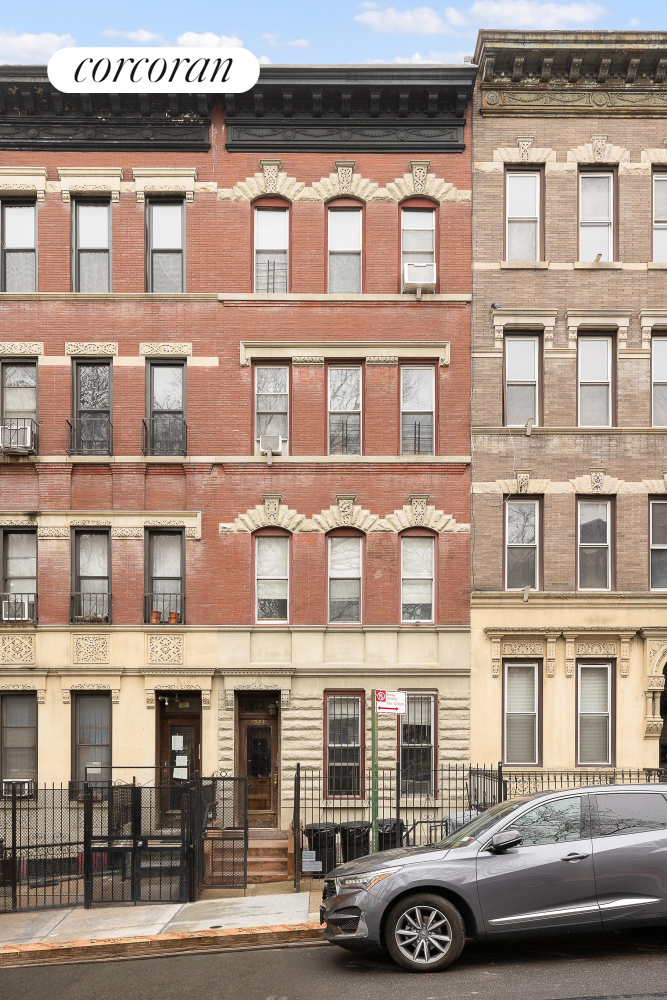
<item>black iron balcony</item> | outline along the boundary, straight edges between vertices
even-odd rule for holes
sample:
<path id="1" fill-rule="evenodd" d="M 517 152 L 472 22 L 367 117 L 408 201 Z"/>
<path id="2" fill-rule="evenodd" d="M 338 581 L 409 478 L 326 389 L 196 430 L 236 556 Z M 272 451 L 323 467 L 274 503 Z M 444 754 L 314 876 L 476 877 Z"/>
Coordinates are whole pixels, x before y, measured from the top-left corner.
<path id="1" fill-rule="evenodd" d="M 70 623 L 75 624 L 109 624 L 111 620 L 111 593 L 72 592 L 70 598 Z"/>
<path id="2" fill-rule="evenodd" d="M 113 426 L 111 420 L 104 416 L 87 416 L 66 419 L 67 442 L 66 447 L 67 453 L 73 455 L 111 455 L 113 448 Z"/>
<path id="3" fill-rule="evenodd" d="M 34 419 L 23 417 L 5 417 L 0 420 L 0 452 L 7 454 L 36 454 L 38 449 L 38 425 Z"/>
<path id="4" fill-rule="evenodd" d="M 0 607 L 2 624 L 28 624 L 37 622 L 37 593 L 2 593 Z"/>
<path id="5" fill-rule="evenodd" d="M 187 427 L 186 422 L 182 415 L 165 414 L 143 419 L 142 424 L 142 452 L 146 455 L 187 455 Z"/>
<path id="6" fill-rule="evenodd" d="M 146 593 L 144 597 L 144 617 L 145 623 L 154 625 L 163 624 L 183 624 L 185 616 L 185 596 L 180 593 Z"/>

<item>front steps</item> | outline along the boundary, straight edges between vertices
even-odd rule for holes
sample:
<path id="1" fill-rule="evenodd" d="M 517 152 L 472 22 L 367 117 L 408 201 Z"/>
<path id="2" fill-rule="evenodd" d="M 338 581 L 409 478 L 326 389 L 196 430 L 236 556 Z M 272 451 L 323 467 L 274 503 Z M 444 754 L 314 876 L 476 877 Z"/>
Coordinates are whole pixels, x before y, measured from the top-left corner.
<path id="1" fill-rule="evenodd" d="M 287 881 L 290 877 L 288 873 L 288 832 L 272 828 L 255 828 L 249 830 L 247 869 L 247 878 L 248 884 L 254 884 Z"/>

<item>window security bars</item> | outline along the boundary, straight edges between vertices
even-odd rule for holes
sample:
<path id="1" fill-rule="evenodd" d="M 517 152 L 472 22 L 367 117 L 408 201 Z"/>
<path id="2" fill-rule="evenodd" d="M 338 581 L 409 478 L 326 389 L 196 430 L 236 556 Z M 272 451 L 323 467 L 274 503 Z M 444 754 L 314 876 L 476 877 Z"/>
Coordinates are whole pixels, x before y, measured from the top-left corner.
<path id="1" fill-rule="evenodd" d="M 362 740 L 362 700 L 360 695 L 330 695 L 326 696 L 327 739 L 326 752 L 327 761 L 326 790 L 327 796 L 357 796 L 362 794 L 363 753 Z"/>
<path id="2" fill-rule="evenodd" d="M 399 717 L 401 769 L 402 779 L 401 793 L 409 795 L 430 794 L 433 790 L 432 782 L 434 775 L 435 697 L 431 694 L 416 694 L 408 693 L 407 698 L 407 714 Z"/>
<path id="3" fill-rule="evenodd" d="M 99 455 L 112 454 L 111 389 L 111 364 L 107 362 L 74 362 L 74 412 L 72 418 L 66 421 L 69 439 L 67 448 L 68 454 L 85 455 Z"/>

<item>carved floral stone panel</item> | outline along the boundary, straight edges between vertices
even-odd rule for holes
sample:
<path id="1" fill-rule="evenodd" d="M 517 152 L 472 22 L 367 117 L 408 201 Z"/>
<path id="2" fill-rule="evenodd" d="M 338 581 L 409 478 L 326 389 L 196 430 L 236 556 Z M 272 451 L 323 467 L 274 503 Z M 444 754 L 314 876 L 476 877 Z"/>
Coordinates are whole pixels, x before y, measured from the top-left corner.
<path id="1" fill-rule="evenodd" d="M 102 634 L 92 634 L 88 635 L 80 634 L 74 634 L 73 639 L 73 663 L 98 663 L 105 664 L 109 662 L 109 636 Z"/>
<path id="2" fill-rule="evenodd" d="M 183 635 L 166 634 L 148 635 L 147 642 L 147 657 L 148 663 L 171 664 L 182 664 L 183 660 Z"/>
<path id="3" fill-rule="evenodd" d="M 35 664 L 35 635 L 5 634 L 0 636 L 0 663 L 5 664 L 13 663 L 28 664 Z"/>

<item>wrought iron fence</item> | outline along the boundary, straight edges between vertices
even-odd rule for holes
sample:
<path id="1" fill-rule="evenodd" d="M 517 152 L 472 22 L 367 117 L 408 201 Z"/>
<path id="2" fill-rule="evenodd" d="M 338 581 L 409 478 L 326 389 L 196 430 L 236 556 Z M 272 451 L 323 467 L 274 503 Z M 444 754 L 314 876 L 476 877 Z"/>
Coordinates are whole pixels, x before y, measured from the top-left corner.
<path id="1" fill-rule="evenodd" d="M 149 418 L 142 418 L 142 452 L 146 455 L 185 455 L 187 451 L 187 424 L 182 415 L 168 414 L 162 414 Z"/>
<path id="2" fill-rule="evenodd" d="M 67 437 L 66 451 L 69 455 L 111 455 L 113 451 L 113 425 L 109 417 L 103 416 L 87 416 L 66 419 Z"/>

